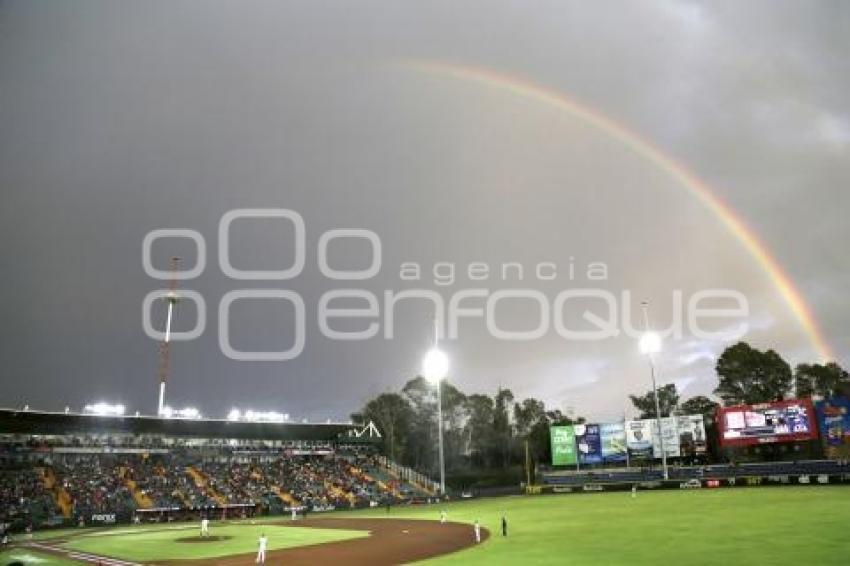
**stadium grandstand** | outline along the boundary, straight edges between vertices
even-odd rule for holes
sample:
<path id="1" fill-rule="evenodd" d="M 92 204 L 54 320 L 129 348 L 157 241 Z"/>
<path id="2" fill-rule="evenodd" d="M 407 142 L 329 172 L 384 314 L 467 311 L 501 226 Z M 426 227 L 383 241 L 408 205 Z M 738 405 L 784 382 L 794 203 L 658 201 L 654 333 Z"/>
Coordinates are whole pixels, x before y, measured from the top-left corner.
<path id="1" fill-rule="evenodd" d="M 371 422 L 364 426 L 337 423 L 317 424 L 195 419 L 170 419 L 136 416 L 79 414 L 0 410 L 0 521 L 9 525 L 11 531 L 52 526 L 158 522 L 204 517 L 219 518 L 315 512 L 396 504 L 435 495 L 435 485 L 429 479 L 378 454 L 375 443 L 381 434 Z"/>
<path id="2" fill-rule="evenodd" d="M 128 416 L 104 410 L 97 414 L 0 409 L 0 520 L 13 531 L 59 526 L 162 522 L 210 517 L 218 519 L 310 513 L 436 500 L 440 485 L 424 475 L 390 460 L 380 454 L 381 433 L 373 423 L 300 423 L 259 420 L 187 418 Z M 733 430 L 721 424 L 735 419 L 724 417 L 707 437 L 702 415 L 662 418 L 662 428 L 671 428 L 665 449 L 670 459 L 669 467 L 659 467 L 658 446 L 652 444 L 654 420 L 552 427 L 552 462 L 530 473 L 528 485 L 496 490 L 492 494 L 520 493 L 521 488 L 535 494 L 640 489 L 850 483 L 850 465 L 843 452 L 825 451 L 829 459 L 789 459 L 768 462 L 712 461 L 706 451 L 707 440 L 742 442 L 742 435 L 752 435 L 751 441 L 781 442 L 783 435 L 772 429 Z M 740 410 L 770 413 L 778 408 L 805 409 L 805 424 L 828 418 L 828 404 L 787 402 L 755 408 L 723 408 L 717 417 Z M 810 425 L 804 434 L 799 431 L 785 436 L 805 439 L 815 447 L 820 444 L 816 427 Z M 745 445 L 726 454 L 744 454 Z"/>

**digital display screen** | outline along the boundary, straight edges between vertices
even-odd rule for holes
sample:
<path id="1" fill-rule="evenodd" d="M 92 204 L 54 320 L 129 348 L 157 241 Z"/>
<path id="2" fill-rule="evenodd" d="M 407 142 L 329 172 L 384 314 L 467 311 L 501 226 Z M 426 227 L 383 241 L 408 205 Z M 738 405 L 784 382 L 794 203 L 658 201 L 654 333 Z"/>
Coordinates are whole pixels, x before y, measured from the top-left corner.
<path id="1" fill-rule="evenodd" d="M 724 445 L 742 445 L 779 442 L 787 442 L 812 439 L 816 437 L 813 407 L 809 400 L 791 400 L 758 405 L 726 407 L 720 409 L 721 440 Z"/>

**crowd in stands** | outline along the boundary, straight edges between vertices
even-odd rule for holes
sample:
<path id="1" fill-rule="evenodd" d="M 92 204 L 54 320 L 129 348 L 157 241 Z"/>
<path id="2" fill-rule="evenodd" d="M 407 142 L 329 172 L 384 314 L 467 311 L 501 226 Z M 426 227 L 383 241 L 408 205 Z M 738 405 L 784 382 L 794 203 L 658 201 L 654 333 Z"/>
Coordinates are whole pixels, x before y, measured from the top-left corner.
<path id="1" fill-rule="evenodd" d="M 51 469 L 58 479 L 58 484 L 70 496 L 75 516 L 88 516 L 95 514 L 113 513 L 117 511 L 125 512 L 133 507 L 133 496 L 122 478 L 115 457 L 88 455 L 69 459 L 61 459 L 52 465 Z"/>
<path id="2" fill-rule="evenodd" d="M 176 495 L 178 491 L 179 484 L 175 479 L 175 475 L 168 470 L 166 461 L 157 457 L 147 457 L 124 460 L 124 479 L 135 482 L 138 493 L 149 502 L 152 507 L 165 508 L 179 506 L 181 502 Z"/>
<path id="3" fill-rule="evenodd" d="M 318 509 L 359 507 L 380 504 L 400 497 L 400 491 L 391 482 L 387 482 L 375 459 L 356 455 L 291 455 L 281 452 L 261 458 L 235 457 L 220 451 L 204 460 L 179 451 L 164 454 L 88 453 L 54 454 L 35 466 L 27 466 L 19 470 L 0 471 L 0 521 L 23 517 L 39 526 L 56 517 L 87 523 L 94 514 L 115 514 L 117 521 L 129 521 L 139 509 L 207 509 L 231 506 L 250 506 L 264 512 L 281 513 L 292 507 Z"/>
<path id="4" fill-rule="evenodd" d="M 370 468 L 370 461 L 366 459 L 353 461 L 342 458 L 327 458 L 301 462 L 291 459 L 281 459 L 266 469 L 266 475 L 275 485 L 288 485 L 290 494 L 300 503 L 309 507 L 325 507 L 332 506 L 338 508 L 361 506 L 373 500 L 382 500 L 391 496 L 387 488 L 382 489 L 374 479 L 363 470 Z"/>
<path id="5" fill-rule="evenodd" d="M 25 525 L 42 524 L 59 511 L 52 493 L 45 486 L 44 480 L 39 470 L 31 467 L 23 467 L 3 470 L 0 474 L 0 522 L 7 523 L 16 521 Z"/>

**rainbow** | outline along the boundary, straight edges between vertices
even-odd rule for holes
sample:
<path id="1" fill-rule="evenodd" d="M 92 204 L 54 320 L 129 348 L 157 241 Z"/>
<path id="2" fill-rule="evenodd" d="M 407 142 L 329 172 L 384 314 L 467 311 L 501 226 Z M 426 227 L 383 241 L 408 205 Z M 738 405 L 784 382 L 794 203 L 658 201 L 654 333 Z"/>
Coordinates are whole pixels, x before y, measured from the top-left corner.
<path id="1" fill-rule="evenodd" d="M 833 360 L 834 356 L 809 306 L 799 290 L 769 250 L 731 207 L 706 183 L 651 142 L 610 118 L 560 92 L 520 78 L 500 73 L 489 69 L 442 62 L 414 60 L 405 60 L 400 62 L 405 68 L 473 83 L 500 90 L 530 101 L 547 105 L 559 110 L 564 111 L 616 139 L 677 181 L 701 202 L 731 233 L 756 261 L 775 286 L 822 361 Z"/>

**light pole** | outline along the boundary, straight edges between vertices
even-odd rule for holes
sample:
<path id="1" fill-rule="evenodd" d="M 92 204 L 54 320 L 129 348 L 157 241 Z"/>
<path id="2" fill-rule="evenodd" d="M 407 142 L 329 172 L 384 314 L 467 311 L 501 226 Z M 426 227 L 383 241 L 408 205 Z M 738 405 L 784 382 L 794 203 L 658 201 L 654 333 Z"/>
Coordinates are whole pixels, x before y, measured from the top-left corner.
<path id="1" fill-rule="evenodd" d="M 649 362 L 655 405 L 657 426 L 662 462 L 663 477 L 665 480 L 669 479 L 667 460 L 662 427 L 662 423 L 656 377 L 656 370 L 653 355 L 661 351 L 661 339 L 659 335 L 651 331 L 649 326 L 648 309 L 648 303 L 642 303 L 645 332 L 641 338 L 639 344 L 641 352 L 645 354 Z"/>
<path id="2" fill-rule="evenodd" d="M 167 314 L 166 329 L 164 339 L 160 345 L 159 377 L 160 381 L 157 416 L 164 417 L 165 403 L 165 387 L 170 371 L 170 346 L 172 319 L 175 306 L 179 300 L 179 296 L 176 291 L 177 283 L 176 271 L 180 258 L 174 256 L 171 261 L 172 278 L 169 285 L 169 292 L 163 297 L 167 302 Z"/>
<path id="3" fill-rule="evenodd" d="M 443 439 L 443 425 L 441 391 L 441 384 L 448 374 L 449 362 L 447 355 L 435 346 L 426 355 L 423 360 L 422 369 L 423 376 L 431 383 L 436 385 L 437 393 L 438 419 L 439 464 L 440 470 L 440 492 L 441 496 L 445 496 L 445 469 Z"/>

